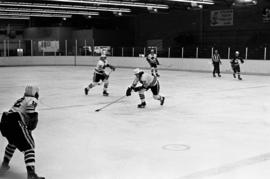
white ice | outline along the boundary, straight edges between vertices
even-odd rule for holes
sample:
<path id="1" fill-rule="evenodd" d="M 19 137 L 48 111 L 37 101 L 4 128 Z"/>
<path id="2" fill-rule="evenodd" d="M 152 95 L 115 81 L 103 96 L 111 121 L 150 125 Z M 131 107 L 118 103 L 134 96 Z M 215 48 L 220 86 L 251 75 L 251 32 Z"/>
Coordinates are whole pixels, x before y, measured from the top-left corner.
<path id="1" fill-rule="evenodd" d="M 125 95 L 126 88 L 132 83 L 133 77 L 132 69 L 118 69 L 111 74 L 109 90 L 110 96 L 106 97 L 102 96 L 102 86 L 97 86 L 89 91 L 89 95 L 85 97 L 83 89 L 90 83 L 93 73 L 93 67 L 79 66 L 81 67 L 10 67 L 0 68 L 0 112 L 8 110 L 15 101 L 22 96 L 25 86 L 29 84 L 40 86 L 39 121 L 38 127 L 33 133 L 36 143 L 36 169 L 38 174 L 49 179 L 270 179 L 270 76 L 261 76 L 243 75 L 243 81 L 235 80 L 231 74 L 222 74 L 221 78 L 213 78 L 211 73 L 201 73 L 177 71 L 160 71 L 161 94 L 167 97 L 164 106 L 160 106 L 158 101 L 154 100 L 150 90 L 146 92 L 146 99 L 147 105 L 145 109 L 137 109 L 136 105 L 140 102 L 138 94 L 134 93 L 118 102 L 98 112 L 95 110 Z M 26 172 L 22 153 L 16 152 L 10 164 L 12 169 L 2 178 L 21 179 L 26 179 Z M 2 160 L 7 142 L 4 137 L 0 137 L 0 161 Z"/>

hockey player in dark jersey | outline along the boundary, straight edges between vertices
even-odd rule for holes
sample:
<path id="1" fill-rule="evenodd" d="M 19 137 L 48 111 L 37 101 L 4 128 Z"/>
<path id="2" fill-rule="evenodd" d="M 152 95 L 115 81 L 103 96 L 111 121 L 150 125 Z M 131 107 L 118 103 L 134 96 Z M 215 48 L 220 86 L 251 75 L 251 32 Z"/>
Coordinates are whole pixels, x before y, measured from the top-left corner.
<path id="1" fill-rule="evenodd" d="M 141 70 L 137 68 L 134 71 L 135 76 L 136 76 L 131 86 L 127 88 L 126 92 L 126 96 L 130 96 L 132 91 L 132 90 L 139 93 L 139 95 L 141 102 L 138 106 L 138 108 L 144 108 L 146 105 L 144 92 L 150 89 L 151 89 L 153 96 L 153 98 L 160 101 L 160 105 L 163 105 L 164 103 L 165 97 L 159 95 L 160 88 L 159 81 L 158 81 L 156 76 L 151 76 L 153 75 L 148 74 Z M 138 82 L 142 83 L 141 84 L 141 86 L 137 86 Z"/>
<path id="2" fill-rule="evenodd" d="M 242 57 L 240 55 L 239 51 L 236 51 L 234 57 L 230 60 L 232 61 L 230 61 L 233 72 L 233 77 L 236 78 L 236 74 L 238 75 L 238 79 L 241 80 L 242 80 L 240 72 L 240 62 L 243 63 L 244 63 L 244 61 Z"/>
<path id="3" fill-rule="evenodd" d="M 100 58 L 95 69 L 94 68 L 93 82 L 88 85 L 84 90 L 85 91 L 85 95 L 88 95 L 89 90 L 97 85 L 99 85 L 99 83 L 101 80 L 104 84 L 103 92 L 103 96 L 107 96 L 110 94 L 107 91 L 107 90 L 109 83 L 109 73 L 108 75 L 105 71 L 105 68 L 108 67 L 113 71 L 115 71 L 115 67 L 109 64 L 105 53 L 103 53 Z"/>
<path id="4" fill-rule="evenodd" d="M 16 149 L 24 153 L 24 158 L 26 166 L 28 179 L 45 179 L 44 177 L 40 177 L 36 174 L 35 169 L 35 144 L 34 140 L 32 136 L 32 131 L 36 128 L 38 121 L 38 112 L 36 112 L 36 109 L 39 96 L 39 89 L 34 86 L 26 86 L 24 96 L 16 101 L 15 103 L 9 111 L 10 112 L 4 112 L 2 116 L 0 126 L 0 130 L 3 136 L 8 140 L 8 144 L 6 147 L 3 161 L 0 170 L 0 176 L 2 175 L 10 168 L 9 163 Z"/>
<path id="5" fill-rule="evenodd" d="M 148 54 L 146 59 L 149 64 L 151 68 L 151 73 L 154 77 L 155 76 L 159 77 L 160 75 L 158 74 L 157 65 L 159 65 L 159 62 L 157 58 L 157 54 L 154 53 L 154 49 L 151 49 L 150 54 Z"/>

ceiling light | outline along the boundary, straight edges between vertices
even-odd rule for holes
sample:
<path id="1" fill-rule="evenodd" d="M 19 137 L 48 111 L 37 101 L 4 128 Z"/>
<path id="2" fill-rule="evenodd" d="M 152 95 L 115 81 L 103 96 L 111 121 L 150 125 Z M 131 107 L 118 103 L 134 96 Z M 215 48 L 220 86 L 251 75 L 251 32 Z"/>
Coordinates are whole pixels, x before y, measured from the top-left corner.
<path id="1" fill-rule="evenodd" d="M 257 4 L 257 0 L 235 0 L 235 2 L 231 5 L 239 6 L 252 5 L 256 5 Z"/>
<path id="2" fill-rule="evenodd" d="M 3 12 L 19 12 L 36 13 L 43 13 L 60 14 L 71 14 L 75 15 L 73 14 L 82 15 L 99 15 L 99 13 L 98 12 L 84 11 L 71 11 L 55 10 L 38 9 L 21 8 L 0 8 L 0 11 Z"/>
<path id="3" fill-rule="evenodd" d="M 135 2 L 116 1 L 106 0 L 107 1 L 97 0 L 44 0 L 47 1 L 59 2 L 74 3 L 87 4 L 104 5 L 120 6 L 133 7 L 138 7 L 145 8 L 150 7 L 160 9 L 167 9 L 169 8 L 168 5 L 160 4 L 145 3 Z"/>
<path id="4" fill-rule="evenodd" d="M 172 1 L 186 3 L 190 3 L 205 4 L 212 5 L 215 3 L 211 0 L 169 0 L 167 1 Z"/>
<path id="5" fill-rule="evenodd" d="M 49 4 L 31 3 L 20 3 L 8 2 L 4 2 L 0 1 L 0 6 L 5 7 L 27 7 L 36 8 L 53 9 L 58 9 L 75 10 L 82 10 L 87 11 L 91 10 L 98 11 L 102 11 L 119 12 L 130 12 L 132 11 L 128 8 L 119 8 L 101 7 L 86 6 L 70 5 L 65 5 Z"/>
<path id="6" fill-rule="evenodd" d="M 0 16 L 15 16 L 26 17 L 24 16 L 29 17 L 52 17 L 67 18 L 71 18 L 71 15 L 66 15 L 62 14 L 64 15 L 58 14 L 49 14 L 33 13 L 4 13 L 0 12 Z"/>
<path id="7" fill-rule="evenodd" d="M 17 19 L 26 20 L 30 20 L 30 17 L 24 16 L 26 17 L 16 16 L 4 16 L 0 15 L 0 19 Z"/>

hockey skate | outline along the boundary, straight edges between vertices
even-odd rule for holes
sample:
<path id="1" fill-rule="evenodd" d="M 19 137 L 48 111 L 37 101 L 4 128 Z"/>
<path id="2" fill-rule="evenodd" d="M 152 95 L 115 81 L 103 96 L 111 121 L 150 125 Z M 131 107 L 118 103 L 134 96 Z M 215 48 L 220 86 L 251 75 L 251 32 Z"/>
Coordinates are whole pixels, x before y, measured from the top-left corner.
<path id="1" fill-rule="evenodd" d="M 156 72 L 156 77 L 160 77 L 161 76 L 157 73 Z"/>
<path id="2" fill-rule="evenodd" d="M 5 172 L 6 174 L 6 170 L 7 172 L 10 168 L 11 167 L 7 164 L 3 163 L 2 164 L 0 168 L 0 176 L 4 174 Z"/>
<path id="3" fill-rule="evenodd" d="M 89 95 L 88 94 L 89 89 L 86 88 L 84 89 L 85 95 Z"/>
<path id="4" fill-rule="evenodd" d="M 107 91 L 103 91 L 103 96 L 109 96 L 109 93 Z"/>
<path id="5" fill-rule="evenodd" d="M 214 75 L 213 73 L 213 77 L 216 77 L 215 73 Z"/>
<path id="6" fill-rule="evenodd" d="M 45 177 L 40 177 L 35 173 L 30 174 L 29 172 L 28 177 L 28 179 L 45 179 Z"/>
<path id="7" fill-rule="evenodd" d="M 218 73 L 218 77 L 221 77 L 220 73 L 219 75 Z"/>
<path id="8" fill-rule="evenodd" d="M 236 78 L 235 72 L 234 74 L 233 72 L 233 77 Z"/>
<path id="9" fill-rule="evenodd" d="M 238 80 L 242 80 L 242 79 L 239 74 L 238 79 Z"/>
<path id="10" fill-rule="evenodd" d="M 139 103 L 137 107 L 140 108 L 145 108 L 146 104 L 147 103 L 143 102 L 140 104 Z"/>
<path id="11" fill-rule="evenodd" d="M 28 175 L 27 179 L 45 179 L 45 177 L 39 177 L 35 172 L 35 168 L 33 167 L 27 167 L 27 175 Z"/>
<path id="12" fill-rule="evenodd" d="M 161 97 L 160 104 L 161 105 L 163 105 L 165 100 L 165 97 Z"/>

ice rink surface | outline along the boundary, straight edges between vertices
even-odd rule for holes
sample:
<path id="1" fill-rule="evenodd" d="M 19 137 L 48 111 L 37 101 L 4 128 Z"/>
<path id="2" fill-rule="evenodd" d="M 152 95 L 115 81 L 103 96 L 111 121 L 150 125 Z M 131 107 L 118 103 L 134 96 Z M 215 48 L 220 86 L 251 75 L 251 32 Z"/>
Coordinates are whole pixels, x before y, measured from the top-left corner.
<path id="1" fill-rule="evenodd" d="M 90 83 L 93 73 L 93 67 L 80 66 L 82 67 L 10 67 L 0 68 L 0 108 L 1 112 L 8 110 L 17 99 L 21 97 L 27 84 L 32 84 L 40 86 L 40 98 L 38 107 L 39 115 L 39 123 L 37 128 L 33 133 L 36 143 L 36 165 L 37 173 L 47 179 L 270 179 L 270 76 L 261 76 L 243 75 L 243 81 L 235 80 L 231 74 L 222 74 L 222 78 L 213 78 L 211 73 L 201 73 L 177 71 L 160 71 L 161 94 L 166 97 L 164 106 L 160 106 L 158 101 L 154 100 L 150 90 L 145 93 L 147 105 L 145 109 L 137 109 L 137 105 L 140 101 L 137 93 L 132 93 L 132 96 L 124 98 L 120 101 L 99 112 L 94 110 L 124 95 L 127 87 L 132 83 L 134 77 L 132 69 L 118 69 L 110 75 L 109 97 L 102 96 L 102 86 L 97 86 L 90 91 L 88 96 L 84 95 L 83 89 Z M 26 173 L 23 154 L 17 151 L 11 161 L 11 169 L 2 179 L 26 179 Z M 7 142 L 4 138 L 0 136 L 0 157 L 2 161 Z"/>

